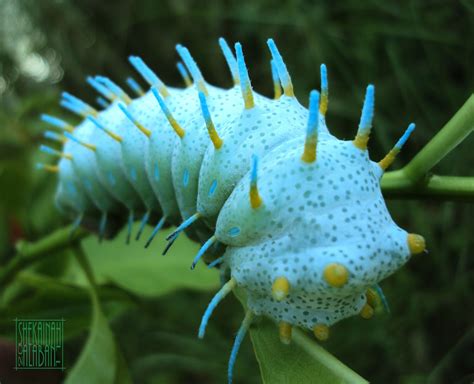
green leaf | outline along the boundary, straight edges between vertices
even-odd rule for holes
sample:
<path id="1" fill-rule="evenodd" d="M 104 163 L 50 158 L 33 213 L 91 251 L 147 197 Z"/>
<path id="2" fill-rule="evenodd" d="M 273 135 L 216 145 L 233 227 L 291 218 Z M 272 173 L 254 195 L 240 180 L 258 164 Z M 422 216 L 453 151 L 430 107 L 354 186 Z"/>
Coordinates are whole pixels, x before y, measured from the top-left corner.
<path id="1" fill-rule="evenodd" d="M 112 332 L 108 325 L 107 320 L 98 306 L 94 305 L 92 322 L 90 335 L 76 363 L 70 371 L 65 382 L 67 384 L 97 383 L 106 384 L 128 384 L 132 382 L 124 359 L 116 343 Z"/>
<path id="2" fill-rule="evenodd" d="M 125 245 L 125 229 L 111 242 L 106 241 L 100 244 L 96 237 L 89 238 L 82 243 L 94 272 L 98 284 L 113 283 L 135 294 L 147 297 L 157 297 L 178 289 L 185 288 L 196 290 L 211 290 L 217 288 L 219 280 L 216 271 L 207 269 L 203 262 L 193 270 L 189 270 L 192 260 L 200 246 L 187 239 L 184 235 L 180 236 L 165 257 L 161 253 L 166 244 L 165 239 L 170 230 L 160 233 L 148 249 L 144 249 L 144 243 L 152 228 L 147 228 L 140 241 L 132 240 L 129 245 Z M 76 278 L 87 284 L 80 270 Z M 134 226 L 134 234 L 138 227 Z"/>
<path id="3" fill-rule="evenodd" d="M 314 382 L 316 377 L 319 384 L 332 383 L 369 383 L 341 362 L 301 331 L 296 329 L 293 330 L 293 339 L 291 345 L 285 345 L 280 342 L 277 328 L 274 323 L 265 319 L 257 324 L 257 326 L 251 328 L 250 333 L 255 352 L 260 368 L 263 382 L 275 384 L 292 383 L 305 383 Z"/>
<path id="4" fill-rule="evenodd" d="M 93 308 L 93 315 L 90 334 L 78 360 L 70 371 L 65 384 L 98 383 L 104 383 L 102 384 L 114 383 L 116 372 L 116 349 L 114 337 L 109 327 L 106 319 L 99 307 L 94 301 Z"/>
<path id="5" fill-rule="evenodd" d="M 40 318 L 64 318 L 66 322 L 64 333 L 65 340 L 76 337 L 90 327 L 91 311 L 90 291 L 85 287 L 72 284 L 47 276 L 26 271 L 18 274 L 14 283 L 9 288 L 17 286 L 17 293 L 11 296 L 8 301 L 0 302 L 0 332 L 14 338 L 14 330 L 11 319 L 17 317 Z M 100 296 L 104 303 L 104 311 L 110 317 L 115 318 L 131 305 L 125 300 L 127 294 L 115 287 L 99 287 Z"/>
<path id="6" fill-rule="evenodd" d="M 263 383 L 276 384 L 306 383 L 315 382 L 316 377 L 318 384 L 340 384 L 347 383 L 356 384 L 369 383 L 367 381 L 337 359 L 299 329 L 293 328 L 293 335 L 291 345 L 282 344 L 278 335 L 278 330 L 274 323 L 268 319 L 261 317 L 250 329 L 250 335 L 260 370 Z M 246 293 L 240 288 L 233 291 L 246 309 Z"/>
<path id="7" fill-rule="evenodd" d="M 90 284 L 90 289 L 92 304 L 92 316 L 91 331 L 84 347 L 77 361 L 70 371 L 65 382 L 67 384 L 98 383 L 105 384 L 127 384 L 131 383 L 131 379 L 128 373 L 128 369 L 117 345 L 113 334 L 108 324 L 107 318 L 103 314 L 99 300 L 93 273 L 81 248 L 77 248 L 76 255 L 78 260 L 85 273 Z"/>
<path id="8" fill-rule="evenodd" d="M 119 347 L 116 344 L 115 353 L 115 360 L 117 369 L 116 370 L 115 375 L 114 384 L 131 384 L 132 382 L 132 378 L 131 378 L 127 363 Z"/>

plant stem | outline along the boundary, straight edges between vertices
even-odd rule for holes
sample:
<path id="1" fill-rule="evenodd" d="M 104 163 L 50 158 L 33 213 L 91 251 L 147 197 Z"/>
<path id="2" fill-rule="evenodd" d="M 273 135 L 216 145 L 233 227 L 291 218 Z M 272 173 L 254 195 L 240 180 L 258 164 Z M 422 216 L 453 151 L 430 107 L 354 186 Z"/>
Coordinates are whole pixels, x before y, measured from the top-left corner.
<path id="1" fill-rule="evenodd" d="M 415 183 L 423 179 L 435 165 L 454 149 L 458 145 L 474 130 L 474 95 L 471 95 L 461 108 L 456 113 L 422 150 L 402 169 L 406 177 Z"/>
<path id="2" fill-rule="evenodd" d="M 71 236 L 71 227 L 67 227 L 58 230 L 34 243 L 20 242 L 17 247 L 17 254 L 4 266 L 0 268 L 0 287 L 3 287 L 11 281 L 21 269 L 36 262 L 44 259 L 44 258 L 55 254 L 55 251 L 65 248 L 85 237 L 90 233 L 86 230 L 79 227 Z"/>
<path id="3" fill-rule="evenodd" d="M 77 260 L 84 272 L 94 292 L 97 287 L 97 284 L 92 268 L 80 242 L 77 242 L 74 246 L 74 254 Z"/>
<path id="4" fill-rule="evenodd" d="M 420 199 L 426 197 L 442 200 L 453 200 L 469 202 L 474 202 L 474 177 L 439 176 L 433 175 L 429 176 L 420 182 L 414 182 L 408 177 L 403 169 L 396 171 L 387 173 L 382 179 L 381 187 L 385 197 L 389 198 L 406 199 L 415 198 Z"/>
<path id="5" fill-rule="evenodd" d="M 74 246 L 73 252 L 75 257 L 83 271 L 90 285 L 90 292 L 92 304 L 96 309 L 100 309 L 100 303 L 97 284 L 92 268 L 80 242 L 78 241 Z"/>
<path id="6" fill-rule="evenodd" d="M 430 174 L 430 170 L 468 136 L 474 129 L 474 95 L 472 95 L 458 111 L 421 151 L 402 169 L 384 174 L 381 183 L 382 191 L 387 198 L 419 198 L 428 197 L 446 200 L 458 200 L 470 202 L 474 202 L 474 177 L 439 176 Z"/>

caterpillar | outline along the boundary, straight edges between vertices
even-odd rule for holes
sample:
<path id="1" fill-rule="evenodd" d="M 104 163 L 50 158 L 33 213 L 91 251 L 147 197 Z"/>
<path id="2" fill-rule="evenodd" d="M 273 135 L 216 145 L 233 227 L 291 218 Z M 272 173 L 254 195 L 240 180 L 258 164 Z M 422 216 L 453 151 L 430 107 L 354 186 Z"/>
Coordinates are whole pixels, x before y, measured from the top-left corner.
<path id="1" fill-rule="evenodd" d="M 129 62 L 151 87 L 147 92 L 132 78 L 126 79 L 134 98 L 112 80 L 103 76 L 88 77 L 86 82 L 98 92 L 99 110 L 69 93 L 63 91 L 61 105 L 84 119 L 76 126 L 51 115 L 42 115 L 42 120 L 61 130 L 45 132 L 44 137 L 61 143 L 62 151 L 43 145 L 41 150 L 60 158 L 57 164 L 38 164 L 38 168 L 59 174 L 55 202 L 61 212 L 74 220 L 74 229 L 82 224 L 95 226 L 101 240 L 113 222 L 128 226 L 127 238 L 130 242 L 132 223 L 139 217 L 141 223 L 136 238 L 140 236 L 146 224 L 153 221 L 154 229 L 145 246 L 149 246 L 158 231 L 166 225 L 177 226 L 169 236 L 165 254 L 182 232 L 202 245 L 192 262 L 191 269 L 203 258 L 210 267 L 218 267 L 228 279 L 210 302 L 199 327 L 199 338 L 203 337 L 213 310 L 234 288 L 239 287 L 247 293 L 247 312 L 235 338 L 229 359 L 228 378 L 230 384 L 238 349 L 255 316 L 267 316 L 278 324 L 280 341 L 290 343 L 293 326 L 311 330 L 319 341 L 328 339 L 330 326 L 343 319 L 358 314 L 365 318 L 371 317 L 378 302 L 385 300 L 378 283 L 401 267 L 411 256 L 426 250 L 423 236 L 403 230 L 393 222 L 381 193 L 380 180 L 416 126 L 412 123 L 385 157 L 378 162 L 370 160 L 367 148 L 374 115 L 374 85 L 367 86 L 359 124 L 353 140 L 339 140 L 327 129 L 328 83 L 326 65 L 321 65 L 321 88 L 310 92 L 308 108 L 303 107 L 295 97 L 291 78 L 280 52 L 272 39 L 268 40 L 274 89 L 273 100 L 253 91 L 240 42 L 233 51 L 222 37 L 219 43 L 234 83 L 231 89 L 222 89 L 208 84 L 188 49 L 180 44 L 176 48 L 182 62 L 177 65 L 187 87 L 175 88 L 168 86 L 137 56 L 130 56 Z"/>

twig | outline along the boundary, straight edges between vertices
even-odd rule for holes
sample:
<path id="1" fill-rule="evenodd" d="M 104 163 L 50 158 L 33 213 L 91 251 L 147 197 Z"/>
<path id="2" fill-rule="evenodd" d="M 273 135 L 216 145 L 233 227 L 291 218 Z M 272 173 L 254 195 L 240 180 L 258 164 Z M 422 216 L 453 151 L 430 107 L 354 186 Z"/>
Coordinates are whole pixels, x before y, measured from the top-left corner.
<path id="1" fill-rule="evenodd" d="M 418 182 L 427 176 L 432 168 L 466 138 L 474 129 L 474 95 L 471 95 L 465 103 L 446 124 L 433 138 L 402 170 L 408 178 L 414 182 Z"/>
<path id="2" fill-rule="evenodd" d="M 395 199 L 421 199 L 427 197 L 445 201 L 452 200 L 470 202 L 474 202 L 474 177 L 467 177 L 445 176 L 431 175 L 421 182 L 415 183 L 409 179 L 403 170 L 390 172 L 385 175 L 382 180 L 382 190 L 385 197 Z"/>
<path id="3" fill-rule="evenodd" d="M 433 138 L 407 165 L 400 170 L 386 173 L 382 179 L 382 191 L 387 198 L 422 198 L 427 197 L 445 200 L 458 200 L 474 202 L 474 177 L 441 176 L 430 174 L 431 169 L 467 137 L 474 129 L 474 95 L 471 95 L 465 103 L 437 134 Z"/>
<path id="4" fill-rule="evenodd" d="M 45 258 L 55 254 L 56 251 L 63 249 L 91 234 L 86 230 L 79 227 L 71 237 L 71 227 L 68 227 L 60 229 L 34 243 L 21 242 L 17 247 L 17 254 L 4 266 L 0 268 L 0 288 L 3 287 L 11 281 L 21 269 Z"/>

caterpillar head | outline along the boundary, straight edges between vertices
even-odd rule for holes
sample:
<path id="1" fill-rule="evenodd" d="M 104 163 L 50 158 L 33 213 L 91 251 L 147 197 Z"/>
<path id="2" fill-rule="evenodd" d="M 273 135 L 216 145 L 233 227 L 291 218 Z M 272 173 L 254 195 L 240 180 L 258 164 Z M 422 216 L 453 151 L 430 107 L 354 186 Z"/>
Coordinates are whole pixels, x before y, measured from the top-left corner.
<path id="1" fill-rule="evenodd" d="M 297 138 L 278 147 L 265 156 L 260 167 L 257 185 L 257 159 L 254 158 L 252 170 L 237 186 L 221 211 L 217 223 L 216 238 L 229 245 L 224 258 L 236 283 L 247 290 L 249 309 L 258 314 L 265 314 L 278 321 L 315 330 L 328 326 L 344 318 L 361 312 L 367 316 L 367 289 L 400 268 L 412 254 L 424 251 L 424 241 L 421 236 L 409 234 L 394 223 L 387 209 L 381 193 L 379 181 L 384 163 L 375 163 L 370 160 L 365 146 L 360 145 L 361 137 L 368 138 L 373 110 L 373 88 L 369 86 L 358 136 L 353 141 L 343 141 L 330 136 L 318 136 L 319 123 L 317 94 L 313 93 L 306 139 Z"/>

